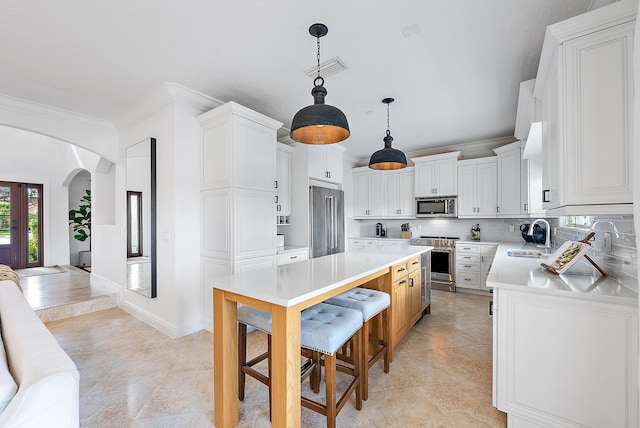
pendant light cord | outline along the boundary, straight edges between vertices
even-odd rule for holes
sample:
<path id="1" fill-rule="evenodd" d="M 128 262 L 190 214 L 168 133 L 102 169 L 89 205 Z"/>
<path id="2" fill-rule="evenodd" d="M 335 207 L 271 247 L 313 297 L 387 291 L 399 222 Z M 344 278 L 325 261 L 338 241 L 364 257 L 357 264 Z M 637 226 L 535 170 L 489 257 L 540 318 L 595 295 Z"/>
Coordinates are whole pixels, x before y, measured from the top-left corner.
<path id="1" fill-rule="evenodd" d="M 320 75 L 320 38 L 318 35 L 317 40 L 317 76 L 314 80 L 314 84 L 316 87 L 325 85 L 324 84 L 324 80 Z"/>
<path id="2" fill-rule="evenodd" d="M 387 104 L 387 135 L 390 135 L 390 118 L 389 120 L 390 114 L 390 106 L 388 102 Z"/>

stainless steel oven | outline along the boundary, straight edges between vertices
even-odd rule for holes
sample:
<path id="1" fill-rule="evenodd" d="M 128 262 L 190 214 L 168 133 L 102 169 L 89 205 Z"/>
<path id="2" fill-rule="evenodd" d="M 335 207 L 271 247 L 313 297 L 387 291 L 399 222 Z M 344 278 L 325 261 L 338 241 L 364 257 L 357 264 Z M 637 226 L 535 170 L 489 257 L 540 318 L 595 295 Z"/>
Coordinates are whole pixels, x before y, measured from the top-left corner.
<path id="1" fill-rule="evenodd" d="M 423 236 L 411 240 L 412 245 L 425 245 L 434 247 L 431 253 L 431 269 L 430 276 L 432 289 L 444 290 L 453 292 L 456 291 L 455 284 L 455 241 L 459 239 L 458 237 L 444 237 Z"/>

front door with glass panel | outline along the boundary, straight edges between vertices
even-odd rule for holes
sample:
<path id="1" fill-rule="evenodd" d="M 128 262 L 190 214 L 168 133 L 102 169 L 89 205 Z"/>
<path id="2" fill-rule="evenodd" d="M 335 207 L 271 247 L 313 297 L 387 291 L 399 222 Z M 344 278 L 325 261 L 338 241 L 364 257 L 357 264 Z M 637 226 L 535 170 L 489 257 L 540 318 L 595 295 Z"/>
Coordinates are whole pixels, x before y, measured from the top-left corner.
<path id="1" fill-rule="evenodd" d="M 0 264 L 8 265 L 15 269 L 43 266 L 42 241 L 42 184 L 36 184 L 9 182 L 0 182 Z"/>

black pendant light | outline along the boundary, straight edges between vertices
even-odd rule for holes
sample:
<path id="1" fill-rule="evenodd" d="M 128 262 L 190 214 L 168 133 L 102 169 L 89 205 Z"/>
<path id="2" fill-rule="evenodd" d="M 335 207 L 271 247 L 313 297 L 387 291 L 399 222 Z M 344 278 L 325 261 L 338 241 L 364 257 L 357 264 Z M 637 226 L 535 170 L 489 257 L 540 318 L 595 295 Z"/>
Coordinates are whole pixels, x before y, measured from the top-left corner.
<path id="1" fill-rule="evenodd" d="M 405 168 L 407 165 L 406 155 L 402 151 L 392 148 L 391 146 L 393 139 L 390 133 L 389 120 L 389 104 L 393 102 L 394 98 L 386 98 L 381 101 L 387 105 L 387 128 L 386 135 L 383 140 L 385 144 L 384 148 L 375 152 L 370 159 L 369 168 L 380 170 L 393 170 Z"/>
<path id="2" fill-rule="evenodd" d="M 314 104 L 303 108 L 295 114 L 291 127 L 290 135 L 293 140 L 301 143 L 310 144 L 330 144 L 342 141 L 349 137 L 350 132 L 346 117 L 342 111 L 335 107 L 325 104 L 324 100 L 328 90 L 324 88 L 324 80 L 320 75 L 320 38 L 327 34 L 328 29 L 324 24 L 316 23 L 309 28 L 309 33 L 313 36 L 317 38 L 317 58 L 318 74 L 314 81 L 314 87 L 311 92 L 314 99 Z"/>

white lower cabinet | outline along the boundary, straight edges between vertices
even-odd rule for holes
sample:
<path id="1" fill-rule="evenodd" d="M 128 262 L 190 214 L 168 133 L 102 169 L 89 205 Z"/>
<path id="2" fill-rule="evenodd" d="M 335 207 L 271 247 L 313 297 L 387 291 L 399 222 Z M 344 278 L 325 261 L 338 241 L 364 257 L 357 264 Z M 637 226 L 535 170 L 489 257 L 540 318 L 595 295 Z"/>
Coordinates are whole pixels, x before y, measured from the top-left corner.
<path id="1" fill-rule="evenodd" d="M 582 298 L 579 293 L 547 294 L 540 290 L 529 291 L 523 285 L 522 289 L 496 288 L 493 296 L 494 353 L 493 405 L 508 415 L 508 427 L 638 427 L 638 364 L 638 306 Z"/>
<path id="2" fill-rule="evenodd" d="M 456 246 L 456 287 L 466 288 L 486 291 L 490 290 L 486 286 L 486 278 L 496 252 L 497 244 L 483 243 L 458 243 Z"/>

